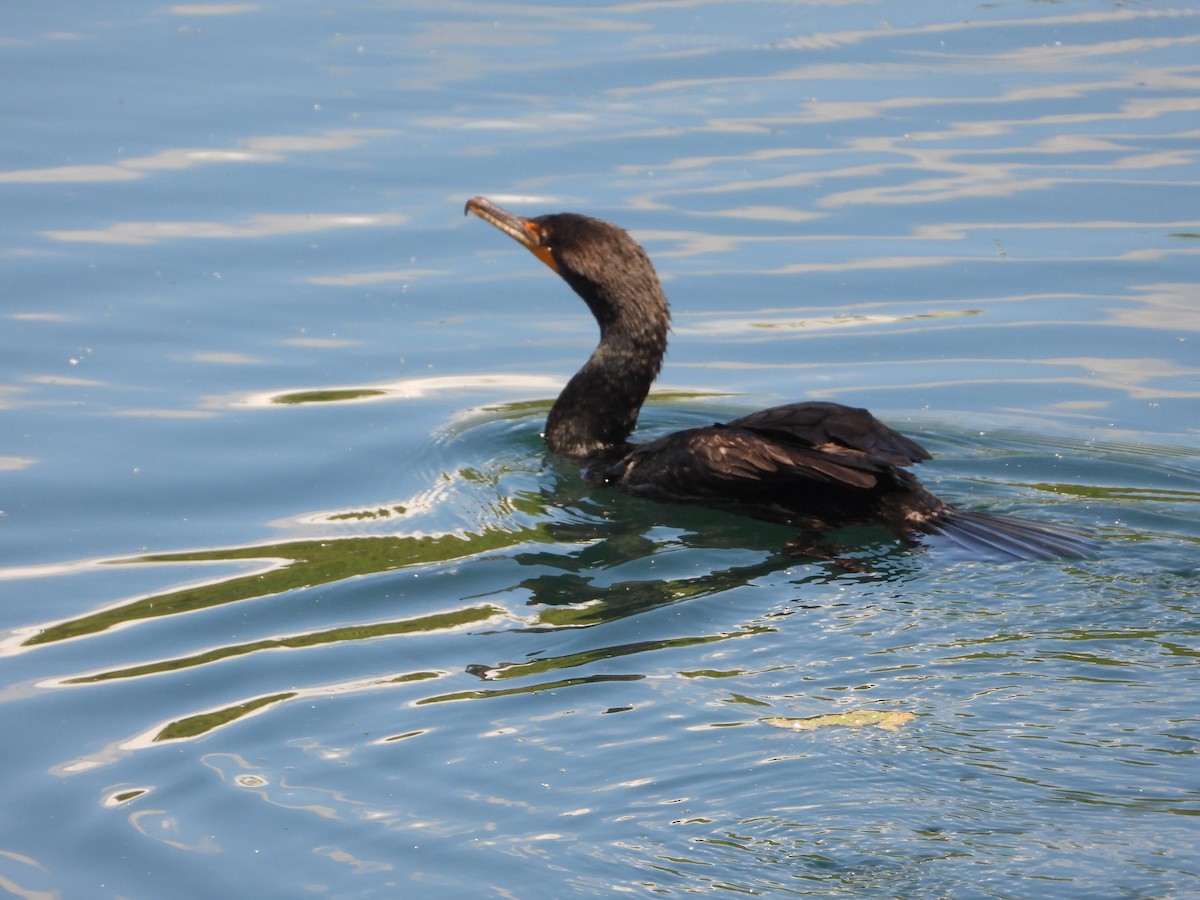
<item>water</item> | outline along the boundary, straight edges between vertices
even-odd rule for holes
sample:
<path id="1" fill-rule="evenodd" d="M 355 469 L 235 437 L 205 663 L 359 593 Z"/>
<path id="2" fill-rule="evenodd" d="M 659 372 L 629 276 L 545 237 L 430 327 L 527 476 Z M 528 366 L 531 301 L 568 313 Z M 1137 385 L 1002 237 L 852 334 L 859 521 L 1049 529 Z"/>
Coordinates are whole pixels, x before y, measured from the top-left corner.
<path id="1" fill-rule="evenodd" d="M 556 896 L 716 892 L 861 897 L 1180 897 L 1200 891 L 1196 573 L 1200 368 L 1197 359 L 1197 11 L 1190 3 L 690 4 L 561 8 L 456 4 L 22 6 L 0 24 L 4 108 L 0 392 L 0 649 L 6 730 L 0 884 L 13 896 Z M 676 309 L 671 355 L 641 425 L 648 435 L 807 396 L 867 406 L 937 454 L 921 478 L 957 503 L 1095 530 L 1107 543 L 1095 558 L 1001 565 L 906 551 L 868 533 L 857 537 L 872 571 L 856 574 L 778 555 L 789 531 L 715 512 L 659 506 L 588 490 L 570 466 L 546 459 L 537 434 L 550 400 L 596 339 L 586 309 L 524 251 L 460 209 L 476 193 L 531 214 L 572 208 L 628 226 L 653 255 Z"/>

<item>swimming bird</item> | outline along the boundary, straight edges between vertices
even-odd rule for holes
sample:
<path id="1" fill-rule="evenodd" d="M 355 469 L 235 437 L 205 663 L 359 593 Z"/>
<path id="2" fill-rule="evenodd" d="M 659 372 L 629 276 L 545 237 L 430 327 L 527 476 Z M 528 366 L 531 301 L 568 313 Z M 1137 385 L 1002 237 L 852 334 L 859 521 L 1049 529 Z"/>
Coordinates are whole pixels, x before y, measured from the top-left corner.
<path id="1" fill-rule="evenodd" d="M 646 251 L 617 225 L 584 215 L 561 213 L 524 218 L 476 196 L 464 208 L 516 240 L 558 275 L 585 301 L 600 328 L 600 341 L 591 356 L 560 393 L 548 414 L 543 435 L 548 451 L 581 464 L 586 481 L 659 501 L 713 506 L 796 527 L 800 534 L 784 548 L 793 555 L 845 562 L 827 539 L 831 532 L 850 525 L 879 525 L 907 544 L 918 545 L 922 535 L 940 535 L 954 544 L 1000 559 L 1031 559 L 1078 555 L 1097 546 L 1091 536 L 1013 517 L 961 510 L 935 496 L 906 469 L 932 457 L 925 449 L 882 423 L 866 410 L 829 402 L 801 402 L 773 407 L 726 422 L 678 431 L 642 444 L 629 441 L 641 408 L 661 368 L 666 349 L 669 320 L 668 302 Z"/>

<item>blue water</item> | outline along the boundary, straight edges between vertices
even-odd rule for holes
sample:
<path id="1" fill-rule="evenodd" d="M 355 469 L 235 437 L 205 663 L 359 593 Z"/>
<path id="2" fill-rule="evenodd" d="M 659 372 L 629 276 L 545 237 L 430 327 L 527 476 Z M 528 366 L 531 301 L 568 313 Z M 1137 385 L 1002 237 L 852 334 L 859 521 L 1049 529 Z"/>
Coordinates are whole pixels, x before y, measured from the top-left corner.
<path id="1" fill-rule="evenodd" d="M 0 19 L 0 143 L 0 698 L 4 715 L 0 887 L 19 897 L 569 896 L 710 893 L 904 898 L 1182 897 L 1200 893 L 1200 576 L 1200 308 L 1199 9 L 1189 3 L 889 2 L 502 6 L 491 4 L 23 4 Z M 552 397 L 596 341 L 587 309 L 526 252 L 461 209 L 477 193 L 528 215 L 570 209 L 620 221 L 652 254 L 675 309 L 671 353 L 640 425 L 647 436 L 803 397 L 862 404 L 936 453 L 920 477 L 954 503 L 1096 531 L 1105 548 L 1091 558 L 1007 565 L 907 550 L 872 534 L 855 535 L 866 573 L 781 556 L 789 530 L 712 511 L 661 506 L 586 488 L 571 466 L 545 457 L 538 433 Z"/>

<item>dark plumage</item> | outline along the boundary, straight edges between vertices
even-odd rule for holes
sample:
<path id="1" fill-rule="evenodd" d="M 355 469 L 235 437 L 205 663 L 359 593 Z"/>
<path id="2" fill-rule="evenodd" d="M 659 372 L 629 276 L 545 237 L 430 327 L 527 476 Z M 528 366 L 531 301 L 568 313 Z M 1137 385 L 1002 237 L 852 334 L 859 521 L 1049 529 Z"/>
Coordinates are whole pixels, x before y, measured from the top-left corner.
<path id="1" fill-rule="evenodd" d="M 648 255 L 622 228 L 601 220 L 566 212 L 525 219 L 477 196 L 465 208 L 510 235 L 561 276 L 587 304 L 600 327 L 600 342 L 590 358 L 565 386 L 548 415 L 543 439 L 551 451 L 582 463 L 588 480 L 657 500 L 718 506 L 797 527 L 802 533 L 788 546 L 792 553 L 835 559 L 822 539 L 829 531 L 852 524 L 880 525 L 910 544 L 923 534 L 939 534 L 960 545 L 1011 559 L 1043 558 L 1078 554 L 1096 546 L 1091 537 L 1003 516 L 959 511 L 926 490 L 905 468 L 931 457 L 923 448 L 878 421 L 866 410 L 825 402 L 803 402 L 770 408 L 725 423 L 680 431 L 647 443 L 629 443 L 639 411 L 662 365 L 669 322 L 668 304 Z"/>

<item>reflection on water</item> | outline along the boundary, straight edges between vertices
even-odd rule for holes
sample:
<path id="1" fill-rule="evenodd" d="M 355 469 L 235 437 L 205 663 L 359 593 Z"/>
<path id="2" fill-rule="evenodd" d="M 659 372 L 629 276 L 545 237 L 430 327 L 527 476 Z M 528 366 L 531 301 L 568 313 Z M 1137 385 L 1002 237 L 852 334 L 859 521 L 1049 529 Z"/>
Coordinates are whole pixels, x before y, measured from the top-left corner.
<path id="1" fill-rule="evenodd" d="M 363 827 L 389 841 L 400 831 L 440 847 L 506 848 L 528 864 L 523 840 L 546 819 L 555 824 L 553 865 L 585 873 L 599 861 L 663 889 L 732 883 L 754 890 L 783 889 L 779 867 L 797 867 L 814 889 L 883 890 L 874 860 L 880 850 L 853 823 L 894 820 L 902 806 L 918 827 L 888 845 L 887 881 L 920 887 L 906 860 L 1023 852 L 1061 805 L 1186 820 L 1195 791 L 1165 788 L 1162 773 L 1196 754 L 1188 675 L 1198 654 L 1186 626 L 1200 591 L 1171 543 L 1200 544 L 1188 510 L 1200 497 L 1200 479 L 1185 448 L 1090 444 L 1007 432 L 934 436 L 950 491 L 1037 506 L 1047 498 L 1110 532 L 1106 558 L 1027 566 L 969 567 L 864 539 L 872 573 L 845 574 L 779 556 L 787 531 L 703 510 L 674 510 L 624 497 L 592 496 L 571 473 L 545 468 L 537 443 L 494 428 L 515 423 L 532 439 L 547 405 L 541 401 L 486 410 L 443 429 L 459 463 L 415 498 L 295 515 L 286 527 L 310 532 L 302 539 L 65 563 L 60 570 L 163 569 L 168 586 L 51 622 L 16 628 L 4 646 L 13 657 L 48 658 L 23 696 L 112 695 L 152 683 L 157 701 L 135 703 L 102 730 L 105 741 L 62 742 L 42 765 L 73 782 L 106 772 L 88 788 L 144 838 L 198 856 L 230 852 L 228 845 L 171 812 L 189 805 L 154 753 L 173 746 L 217 773 L 225 790 L 255 796 L 292 828 L 305 819 Z M 381 398 L 373 387 L 277 393 L 275 405 L 338 406 Z M 1121 782 L 1088 774 L 1096 759 L 1149 759 Z M 419 526 L 448 507 L 480 527 L 424 534 Z M 655 406 L 646 414 L 650 428 L 672 428 L 704 413 Z M 174 572 L 230 564 L 239 569 L 180 585 Z M 1054 460 L 1066 454 L 1085 474 L 1073 482 L 1057 479 Z M 1077 812 L 1095 839 L 1112 844 L 1121 833 Z M 362 863 L 366 873 L 422 864 L 383 856 Z M 306 710 L 355 722 L 310 724 Z M 499 758 L 485 779 L 463 768 Z M 1111 709 L 1155 708 L 1152 722 Z M 831 806 L 825 786 L 853 783 Z M 595 852 L 583 851 L 595 829 L 608 836 Z M 1172 845 L 1186 832 L 1160 825 Z M 1176 877 L 1160 866 L 1147 883 Z M 1123 699 L 1096 707 L 1110 689 Z"/>
<path id="2" fill-rule="evenodd" d="M 380 641 L 396 642 L 452 634 L 537 633 L 602 626 L 682 603 L 731 595 L 764 582 L 800 587 L 851 583 L 901 586 L 931 564 L 901 545 L 864 530 L 860 557 L 868 564 L 858 576 L 827 566 L 801 564 L 777 551 L 791 531 L 711 510 L 664 506 L 605 492 L 593 497 L 580 479 L 551 470 L 538 477 L 533 488 L 519 486 L 540 467 L 540 457 L 515 458 L 520 446 L 507 448 L 484 468 L 465 468 L 439 476 L 438 505 L 474 510 L 479 528 L 448 533 L 338 534 L 336 526 L 401 528 L 433 507 L 416 500 L 380 507 L 302 515 L 295 522 L 324 533 L 310 539 L 102 560 L 63 566 L 186 566 L 246 563 L 235 572 L 126 599 L 80 616 L 15 629 L 1 649 L 9 655 L 198 614 L 237 616 L 237 605 L 330 591 L 334 596 L 364 579 L 390 596 L 400 570 L 433 576 L 467 562 L 503 561 L 515 579 L 507 583 L 494 578 L 483 593 L 460 597 L 452 580 L 449 593 L 433 587 L 433 611 L 286 633 L 275 632 L 250 640 L 193 647 L 179 654 L 41 679 L 38 690 L 78 688 L 189 672 L 191 678 L 240 658 Z M 639 672 L 563 676 L 564 672 L 643 655 L 710 647 L 777 631 L 766 619 L 715 631 L 611 643 L 519 661 L 461 665 L 459 673 L 486 681 L 527 680 L 514 688 L 456 688 L 414 697 L 414 705 L 507 697 L 647 677 Z M 95 753 L 56 766 L 59 774 L 74 774 L 117 762 L 127 752 L 159 743 L 195 739 L 289 702 L 445 680 L 453 672 L 438 669 L 395 672 L 279 690 L 257 690 L 203 710 L 183 710 Z M 1200 500 L 1200 491 L 1139 489 L 1130 487 L 1026 482 L 1019 488 L 1100 502 L 1174 505 Z M 466 456 L 481 450 L 496 422 L 540 421 L 546 407 L 542 403 L 509 405 L 481 410 L 452 429 Z M 383 391 L 339 390 L 278 394 L 276 402 L 349 403 Z M 993 441 L 998 455 L 1029 453 L 1031 446 L 1013 438 Z M 53 576 L 53 570 L 5 572 L 8 578 Z M 810 720 L 784 718 L 767 722 L 804 730 Z M 863 724 L 872 713 L 849 719 L 830 719 L 839 724 Z M 689 413 L 680 412 L 663 428 L 686 423 Z M 411 587 L 395 594 L 403 609 Z M 973 451 L 975 442 L 963 439 L 960 448 Z M 1078 639 L 1098 639 L 1091 629 Z M 1044 445 L 1070 449 L 1063 441 Z"/>
<path id="3" fill-rule="evenodd" d="M 491 526 L 445 534 L 327 535 L 315 539 L 104 560 L 82 565 L 117 566 L 253 563 L 251 568 L 132 598 L 81 616 L 14 630 L 1 651 L 12 654 L 146 624 L 201 613 L 218 614 L 226 607 L 343 585 L 405 569 L 437 571 L 449 564 L 504 556 L 520 570 L 544 572 L 473 598 L 441 597 L 449 606 L 428 614 L 352 624 L 198 648 L 179 655 L 41 680 L 39 689 L 89 686 L 216 666 L 239 657 L 368 641 L 512 627 L 530 631 L 599 625 L 666 605 L 726 591 L 790 564 L 772 553 L 753 563 L 680 578 L 637 578 L 602 584 L 580 572 L 617 571 L 662 552 L 663 540 L 629 534 L 626 523 L 606 521 L 598 504 L 579 492 L 584 484 L 576 478 L 573 496 L 548 483 L 533 491 L 512 489 L 510 476 L 534 469 L 537 460 L 494 459 L 492 469 L 443 473 L 439 503 L 471 509 Z M 57 767 L 61 774 L 77 773 L 119 758 L 120 753 L 157 743 L 198 737 L 284 702 L 443 678 L 447 672 L 416 671 L 254 695 L 162 722 L 95 755 Z M 465 666 L 463 671 L 488 680 L 548 673 L 632 654 L 702 644 L 758 633 L 758 627 L 715 635 L 641 642 L 513 666 Z M 298 517 L 325 530 L 340 523 L 402 525 L 410 510 L 399 503 L 387 509 L 348 510 Z M 738 529 L 728 525 L 693 536 L 681 531 L 674 542 L 679 550 L 732 545 Z M 485 412 L 476 418 L 476 427 L 531 412 L 525 405 Z M 604 675 L 552 681 L 513 690 L 522 693 L 606 680 Z M 513 693 L 473 690 L 424 697 L 419 704 Z M 52 571 L 8 571 L 10 578 L 53 575 Z M 474 507 L 466 498 L 483 490 L 491 496 Z M 650 532 L 662 529 L 651 516 L 643 526 Z M 521 606 L 513 606 L 513 595 L 525 597 Z M 337 402 L 324 394 L 313 402 Z M 568 503 L 566 520 L 558 505 Z M 423 504 L 408 504 L 418 513 Z"/>

